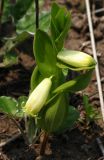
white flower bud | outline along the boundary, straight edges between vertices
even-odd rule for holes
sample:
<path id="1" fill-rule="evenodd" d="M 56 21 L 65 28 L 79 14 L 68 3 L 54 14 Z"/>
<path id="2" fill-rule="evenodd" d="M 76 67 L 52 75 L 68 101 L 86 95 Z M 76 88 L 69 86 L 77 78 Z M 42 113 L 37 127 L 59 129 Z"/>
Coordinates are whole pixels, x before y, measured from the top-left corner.
<path id="1" fill-rule="evenodd" d="M 58 59 L 62 62 L 70 66 L 77 68 L 83 68 L 83 69 L 88 67 L 88 68 L 92 67 L 90 68 L 94 68 L 96 63 L 94 59 L 89 55 L 83 52 L 71 50 L 66 50 L 59 52 L 59 54 L 57 56 Z"/>
<path id="2" fill-rule="evenodd" d="M 41 110 L 45 103 L 48 97 L 51 87 L 52 83 L 51 79 L 52 77 L 48 78 L 46 78 L 43 80 L 42 81 L 34 90 L 29 97 L 29 99 L 28 99 L 24 108 L 24 112 L 28 115 L 32 115 L 33 116 L 35 115 Z"/>

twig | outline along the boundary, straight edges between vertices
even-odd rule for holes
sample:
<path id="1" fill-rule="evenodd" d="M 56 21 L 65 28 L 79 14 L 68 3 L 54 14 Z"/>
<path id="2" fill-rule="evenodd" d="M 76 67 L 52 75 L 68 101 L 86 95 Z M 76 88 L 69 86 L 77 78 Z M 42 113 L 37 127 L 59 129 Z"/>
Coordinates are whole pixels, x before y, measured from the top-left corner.
<path id="1" fill-rule="evenodd" d="M 101 9 L 98 9 L 94 11 L 92 11 L 96 14 L 102 12 L 104 12 L 104 8 L 99 8 Z"/>
<path id="2" fill-rule="evenodd" d="M 104 155 L 103 157 L 101 157 L 97 160 L 104 160 Z"/>
<path id="3" fill-rule="evenodd" d="M 18 138 L 23 134 L 19 133 L 15 135 L 9 139 L 5 142 L 0 143 L 0 148 L 5 147 L 3 146 L 7 145 L 12 142 Z"/>
<path id="4" fill-rule="evenodd" d="M 97 57 L 101 57 L 101 53 L 97 52 L 96 55 L 97 53 Z M 92 51 L 91 53 L 88 54 L 93 55 Z"/>
<path id="5" fill-rule="evenodd" d="M 90 99 L 94 98 L 94 96 L 98 94 L 98 91 L 96 91 L 96 92 L 90 95 L 89 98 Z M 99 98 L 99 96 L 96 97 Z M 104 93 L 104 90 L 103 91 Z"/>
<path id="6" fill-rule="evenodd" d="M 45 152 L 47 142 L 49 134 L 48 136 L 48 132 L 47 134 L 45 131 L 43 141 L 41 145 L 40 151 L 40 155 L 43 156 Z"/>
<path id="7" fill-rule="evenodd" d="M 81 51 L 83 49 L 92 43 L 89 41 L 85 41 L 87 42 L 83 42 L 80 48 Z"/>
<path id="8" fill-rule="evenodd" d="M 97 143 L 101 151 L 103 156 L 104 156 L 104 146 L 101 140 L 99 139 L 101 138 L 96 138 Z"/>
<path id="9" fill-rule="evenodd" d="M 93 55 L 95 59 L 95 60 L 97 63 L 96 67 L 95 68 L 97 80 L 98 86 L 99 96 L 101 108 L 103 120 L 104 120 L 104 104 L 103 95 L 101 83 L 99 69 L 98 61 L 96 52 L 96 48 L 95 43 L 94 34 L 92 22 L 91 15 L 90 4 L 89 0 L 86 0 L 86 5 L 88 20 L 90 33 L 91 41 L 92 45 Z"/>
<path id="10" fill-rule="evenodd" d="M 33 137 L 33 140 L 32 145 L 36 143 L 43 133 L 41 130 L 40 134 L 37 135 L 39 136 Z M 30 143 L 30 145 L 31 145 L 31 144 Z"/>
<path id="11" fill-rule="evenodd" d="M 91 42 L 90 41 L 86 41 L 82 43 L 80 47 L 81 52 L 83 50 L 91 44 Z M 90 47 L 86 49 L 88 49 L 90 52 L 87 52 L 91 55 L 93 55 L 92 51 Z M 100 57 L 101 57 L 101 53 L 97 52 L 97 56 Z M 90 51 L 90 50 L 91 50 L 91 51 Z"/>
<path id="12" fill-rule="evenodd" d="M 102 77 L 101 80 L 102 83 L 104 83 L 104 77 Z M 95 85 L 97 85 L 97 82 L 95 82 Z"/>
<path id="13" fill-rule="evenodd" d="M 39 1 L 37 0 L 35 0 L 36 11 L 35 15 L 36 19 L 36 29 L 40 28 L 39 27 Z"/>

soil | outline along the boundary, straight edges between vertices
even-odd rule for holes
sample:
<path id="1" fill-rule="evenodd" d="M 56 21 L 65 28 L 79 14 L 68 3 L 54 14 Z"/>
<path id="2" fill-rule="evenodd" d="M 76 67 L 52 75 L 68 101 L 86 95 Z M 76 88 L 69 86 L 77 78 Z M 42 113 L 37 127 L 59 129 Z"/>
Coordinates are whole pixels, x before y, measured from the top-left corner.
<path id="1" fill-rule="evenodd" d="M 39 154 L 41 138 L 32 146 L 28 147 L 25 143 L 23 138 L 20 134 L 18 129 L 12 121 L 12 120 L 5 115 L 0 112 L 0 146 L 4 146 L 0 148 L 0 160 L 35 160 L 33 159 L 41 160 L 39 159 L 48 160 L 103 160 L 104 158 L 98 143 L 97 138 L 99 138 L 104 145 L 104 125 L 101 119 L 89 125 L 86 119 L 81 122 L 77 123 L 74 127 L 63 134 L 59 135 L 50 135 L 45 152 L 45 156 L 39 158 Z M 35 65 L 35 61 L 32 52 L 32 39 L 28 40 L 16 48 L 16 50 L 19 56 L 19 62 L 18 64 L 8 68 L 0 69 L 0 96 L 4 95 L 13 97 L 17 98 L 22 95 L 28 95 L 29 91 L 29 87 L 31 74 L 33 69 Z M 65 47 L 71 49 L 83 51 L 91 55 L 92 55 L 92 50 L 90 40 L 90 36 L 88 26 L 87 17 L 85 11 L 85 6 L 83 0 L 82 4 L 80 0 L 69 0 L 71 1 L 57 0 L 61 5 L 65 5 L 72 13 L 72 26 L 70 30 L 65 43 Z M 94 33 L 96 42 L 97 52 L 103 91 L 104 91 L 104 31 L 104 19 L 103 12 L 97 14 L 93 14 L 92 18 L 93 18 Z M 88 95 L 91 103 L 99 112 L 100 110 L 100 105 L 98 92 L 96 78 L 95 74 L 94 72 L 92 80 L 89 86 L 83 92 Z M 85 114 L 82 108 L 82 103 L 81 96 L 82 92 L 79 93 L 73 96 L 71 103 L 75 106 L 81 111 L 81 115 Z M 101 0 L 102 5 L 100 6 L 98 5 L 98 1 L 96 0 L 96 3 L 91 2 L 96 10 L 104 6 L 103 2 Z M 50 9 L 50 1 L 46 0 L 45 3 L 44 8 Z M 21 120 L 17 119 L 18 122 L 22 124 Z M 11 142 L 7 141 L 13 138 Z M 29 49 L 27 49 L 27 44 L 28 46 Z M 6 144 L 7 145 L 1 145 Z"/>

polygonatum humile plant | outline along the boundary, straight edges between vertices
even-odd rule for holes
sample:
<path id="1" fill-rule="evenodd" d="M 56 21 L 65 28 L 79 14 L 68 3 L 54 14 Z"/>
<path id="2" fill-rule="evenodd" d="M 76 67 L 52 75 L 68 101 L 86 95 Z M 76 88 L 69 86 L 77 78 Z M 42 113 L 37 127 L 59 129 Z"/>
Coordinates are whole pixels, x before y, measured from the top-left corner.
<path id="1" fill-rule="evenodd" d="M 64 47 L 64 42 L 70 28 L 71 24 L 71 15 L 69 11 L 65 7 L 61 7 L 54 2 L 52 5 L 51 13 L 50 26 L 47 33 L 41 29 L 37 29 L 35 34 L 34 39 L 33 47 L 36 64 L 31 77 L 30 94 L 28 100 L 23 98 L 24 104 L 20 103 L 13 99 L 13 105 L 10 106 L 9 103 L 12 104 L 12 100 L 4 97 L 0 97 L 0 107 L 2 111 L 7 113 L 11 116 L 23 117 L 26 116 L 28 117 L 27 121 L 28 121 L 28 134 L 30 142 L 32 143 L 34 133 L 36 130 L 38 128 L 45 131 L 46 134 L 59 133 L 64 131 L 73 126 L 79 117 L 79 113 L 75 107 L 70 105 L 70 95 L 78 91 L 85 89 L 89 83 L 91 79 L 93 70 L 94 70 L 96 63 L 94 59 L 89 55 L 85 53 L 79 51 L 69 50 Z M 66 81 L 69 71 L 74 71 L 79 72 L 79 76 L 75 77 L 74 79 Z M 13 109 L 16 108 L 17 106 L 17 109 Z M 15 111 L 11 112 L 13 110 Z"/>
<path id="2" fill-rule="evenodd" d="M 52 81 L 52 85 L 46 101 L 41 109 L 36 115 L 36 123 L 38 127 L 43 129 L 44 130 L 49 133 L 59 132 L 64 130 L 68 128 L 71 124 L 70 125 L 70 120 L 71 116 L 70 113 L 73 112 L 73 116 L 75 113 L 75 116 L 73 122 L 78 118 L 78 113 L 76 109 L 72 106 L 71 107 L 69 101 L 70 97 L 70 93 L 76 92 L 82 90 L 87 87 L 87 86 L 91 79 L 92 72 L 94 68 L 96 63 L 94 59 L 92 57 L 85 53 L 77 51 L 69 50 L 65 48 L 64 47 L 64 42 L 68 32 L 71 25 L 71 16 L 70 12 L 67 11 L 66 8 L 58 6 L 56 3 L 53 3 L 51 13 L 51 20 L 50 29 L 48 33 L 46 33 L 43 31 L 39 29 L 37 29 L 34 40 L 34 45 L 33 43 L 34 50 L 34 54 L 37 66 L 35 68 L 32 75 L 31 82 L 31 93 L 39 84 L 40 86 L 40 82 L 44 81 L 45 78 L 50 78 L 48 77 L 53 76 L 51 80 Z M 66 80 L 67 74 L 64 73 L 68 71 L 69 70 L 79 71 L 84 70 L 84 74 L 82 71 L 79 76 L 74 79 L 70 80 L 66 82 Z M 46 87 L 47 87 L 48 83 L 47 84 L 41 87 L 41 89 L 38 94 L 42 95 L 41 94 Z M 40 102 L 40 98 L 36 100 Z M 30 109 L 32 107 L 31 103 L 30 105 Z M 35 101 L 34 103 L 34 109 L 35 107 Z M 31 97 L 32 93 L 30 96 Z"/>

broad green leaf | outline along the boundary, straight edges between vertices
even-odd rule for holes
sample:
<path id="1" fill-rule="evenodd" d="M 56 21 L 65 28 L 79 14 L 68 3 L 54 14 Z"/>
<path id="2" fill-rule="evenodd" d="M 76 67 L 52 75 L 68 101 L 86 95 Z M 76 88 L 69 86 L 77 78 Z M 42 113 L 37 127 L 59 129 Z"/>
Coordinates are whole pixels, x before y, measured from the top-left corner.
<path id="1" fill-rule="evenodd" d="M 3 0 L 5 1 L 4 5 L 3 14 L 2 21 L 3 23 L 7 21 L 11 16 L 14 21 L 14 22 L 18 23 L 16 22 L 31 11 L 30 10 L 34 11 L 35 13 L 35 7 L 34 0 L 24 0 L 26 1 L 22 0 L 24 1 L 20 0 L 15 0 L 17 1 L 13 2 L 9 0 Z M 43 0 L 39 0 L 39 6 L 42 6 L 44 1 Z"/>
<path id="2" fill-rule="evenodd" d="M 55 40 L 59 35 L 60 34 L 56 26 L 55 27 L 55 23 L 54 20 L 55 22 L 55 17 L 57 13 L 60 9 L 60 7 L 55 3 L 52 4 L 51 15 L 51 31 L 53 39 Z"/>
<path id="3" fill-rule="evenodd" d="M 26 0 L 24 1 L 18 0 L 15 2 L 10 2 L 10 0 L 5 0 L 4 4 L 3 15 L 3 22 L 7 21 L 10 16 L 13 17 L 14 21 L 16 21 L 20 19 L 27 11 L 32 4 L 33 2 L 33 0 Z"/>
<path id="4" fill-rule="evenodd" d="M 55 39 L 56 41 L 57 37 L 59 37 L 61 31 L 60 30 L 60 25 L 62 29 L 63 26 L 60 24 L 63 23 L 64 19 L 65 21 L 65 17 L 64 10 L 66 8 L 62 8 L 55 3 L 53 3 L 51 11 L 51 30 L 54 41 Z M 64 14 L 64 16 L 62 15 L 61 14 L 61 13 Z M 61 21 L 62 19 L 62 23 Z"/>
<path id="5" fill-rule="evenodd" d="M 66 100 L 64 95 L 62 94 L 57 96 L 49 103 L 48 104 L 44 109 L 39 115 L 37 121 L 38 126 L 45 130 L 49 133 L 53 133 L 56 132 L 61 125 L 63 121 L 66 111 Z"/>
<path id="6" fill-rule="evenodd" d="M 28 0 L 22 1 L 24 0 L 20 1 L 22 0 L 17 0 L 16 4 L 12 5 L 11 10 L 11 14 L 14 18 L 14 20 L 15 22 L 19 20 L 24 14 L 25 16 L 25 14 L 32 4 L 33 2 L 33 0 Z"/>
<path id="7" fill-rule="evenodd" d="M 19 107 L 21 106 L 18 106 L 18 102 L 13 98 L 4 96 L 1 96 L 0 99 L 0 111 L 10 116 L 19 117 L 23 116 L 23 114 L 21 114 L 22 110 L 21 112 Z"/>
<path id="8" fill-rule="evenodd" d="M 74 92 L 82 90 L 86 88 L 91 80 L 92 75 L 92 71 L 94 70 L 89 70 L 91 71 L 85 71 L 87 72 L 79 76 L 74 79 L 67 82 L 63 84 L 54 90 L 53 93 L 54 93 L 67 92 L 65 91 L 70 92 Z"/>
<path id="9" fill-rule="evenodd" d="M 53 84 L 52 87 L 51 91 L 52 91 L 57 87 L 63 83 L 65 82 L 66 78 L 63 73 L 62 70 L 61 71 L 58 67 L 56 70 L 56 72 L 52 79 Z"/>
<path id="10" fill-rule="evenodd" d="M 62 32 L 61 33 L 59 37 L 57 37 L 57 39 L 55 41 L 58 51 L 59 51 L 63 48 L 64 42 L 70 28 L 71 24 L 71 15 L 69 12 L 66 17 L 67 17 L 66 24 L 65 22 L 65 27 L 64 27 Z"/>
<path id="11" fill-rule="evenodd" d="M 63 25 L 65 28 L 65 11 L 64 13 L 65 9 L 64 11 L 65 8 L 61 8 L 63 9 L 59 9 L 56 16 L 54 18 L 52 15 L 51 20 L 51 30 L 54 41 L 55 40 L 58 38 L 63 30 Z"/>
<path id="12" fill-rule="evenodd" d="M 52 18 L 51 19 L 51 32 L 53 40 L 55 41 L 60 34 L 57 28 L 56 27 L 54 22 Z"/>
<path id="13" fill-rule="evenodd" d="M 47 32 L 49 29 L 49 28 L 51 21 L 51 16 L 50 12 L 44 11 L 40 13 L 39 24 L 39 28 L 42 30 Z"/>
<path id="14" fill-rule="evenodd" d="M 54 20 L 54 22 L 56 27 L 59 31 L 60 34 L 63 30 L 63 28 L 66 23 L 66 17 L 65 19 L 66 15 L 66 9 L 65 8 L 61 8 L 58 12 Z"/>
<path id="15" fill-rule="evenodd" d="M 34 17 L 34 8 L 32 11 L 32 9 L 28 11 L 23 18 L 20 19 L 16 25 L 16 31 L 17 33 L 21 33 L 25 31 L 26 32 L 34 34 L 36 29 L 35 24 L 36 26 L 36 21 Z M 50 23 L 50 12 L 44 11 L 43 10 L 40 14 L 39 19 L 39 28 L 45 31 L 48 31 Z"/>
<path id="16" fill-rule="evenodd" d="M 59 66 L 61 68 L 65 68 L 65 65 L 67 69 L 68 68 L 72 70 L 77 70 L 75 71 L 79 70 L 90 69 L 95 68 L 96 63 L 94 59 L 89 55 L 83 52 L 71 50 L 62 50 L 62 51 L 58 53 L 57 57 L 59 61 L 58 67 Z"/>
<path id="17" fill-rule="evenodd" d="M 18 101 L 13 98 L 4 96 L 1 96 L 0 99 L 0 111 L 8 115 L 8 116 L 19 117 L 23 117 L 24 116 L 23 109 L 24 105 L 26 102 L 26 97 L 24 96 L 18 98 Z"/>
<path id="18" fill-rule="evenodd" d="M 38 68 L 41 74 L 47 77 L 54 75 L 56 71 L 56 52 L 55 47 L 54 47 L 52 42 L 50 38 L 47 33 L 44 32 L 40 30 L 37 30 L 34 43 L 34 53 L 36 60 L 36 62 L 38 66 Z"/>
<path id="19" fill-rule="evenodd" d="M 31 78 L 30 84 L 31 92 L 35 89 L 35 87 L 44 79 L 42 78 L 46 78 L 42 76 L 39 71 L 37 66 L 36 66 L 33 71 Z"/>
<path id="20" fill-rule="evenodd" d="M 60 7 L 56 4 L 54 3 L 52 7 L 51 14 L 52 18 L 51 16 L 51 31 L 53 39 L 56 45 L 57 50 L 60 51 L 63 47 L 65 38 L 67 34 L 71 24 L 71 16 L 69 12 L 67 11 L 65 7 Z"/>
<path id="21" fill-rule="evenodd" d="M 40 12 L 39 24 L 39 28 L 44 31 L 47 32 L 49 29 L 51 21 L 51 13 L 47 11 L 44 11 Z"/>
<path id="22" fill-rule="evenodd" d="M 55 3 L 52 4 L 51 14 L 52 18 L 56 18 L 55 17 L 60 9 L 59 5 L 58 5 Z"/>
<path id="23" fill-rule="evenodd" d="M 67 130 L 67 129 L 71 129 L 75 123 L 78 119 L 79 117 L 79 113 L 77 109 L 74 109 L 76 108 L 72 106 L 68 106 L 67 109 L 67 111 L 64 119 L 62 124 L 58 130 L 57 134 L 58 133 L 60 133 Z"/>
<path id="24" fill-rule="evenodd" d="M 18 107 L 17 109 L 18 104 L 16 100 L 12 98 L 4 96 L 1 96 L 0 99 L 0 111 L 11 115 L 15 115 L 16 114 L 18 110 L 17 111 Z"/>

